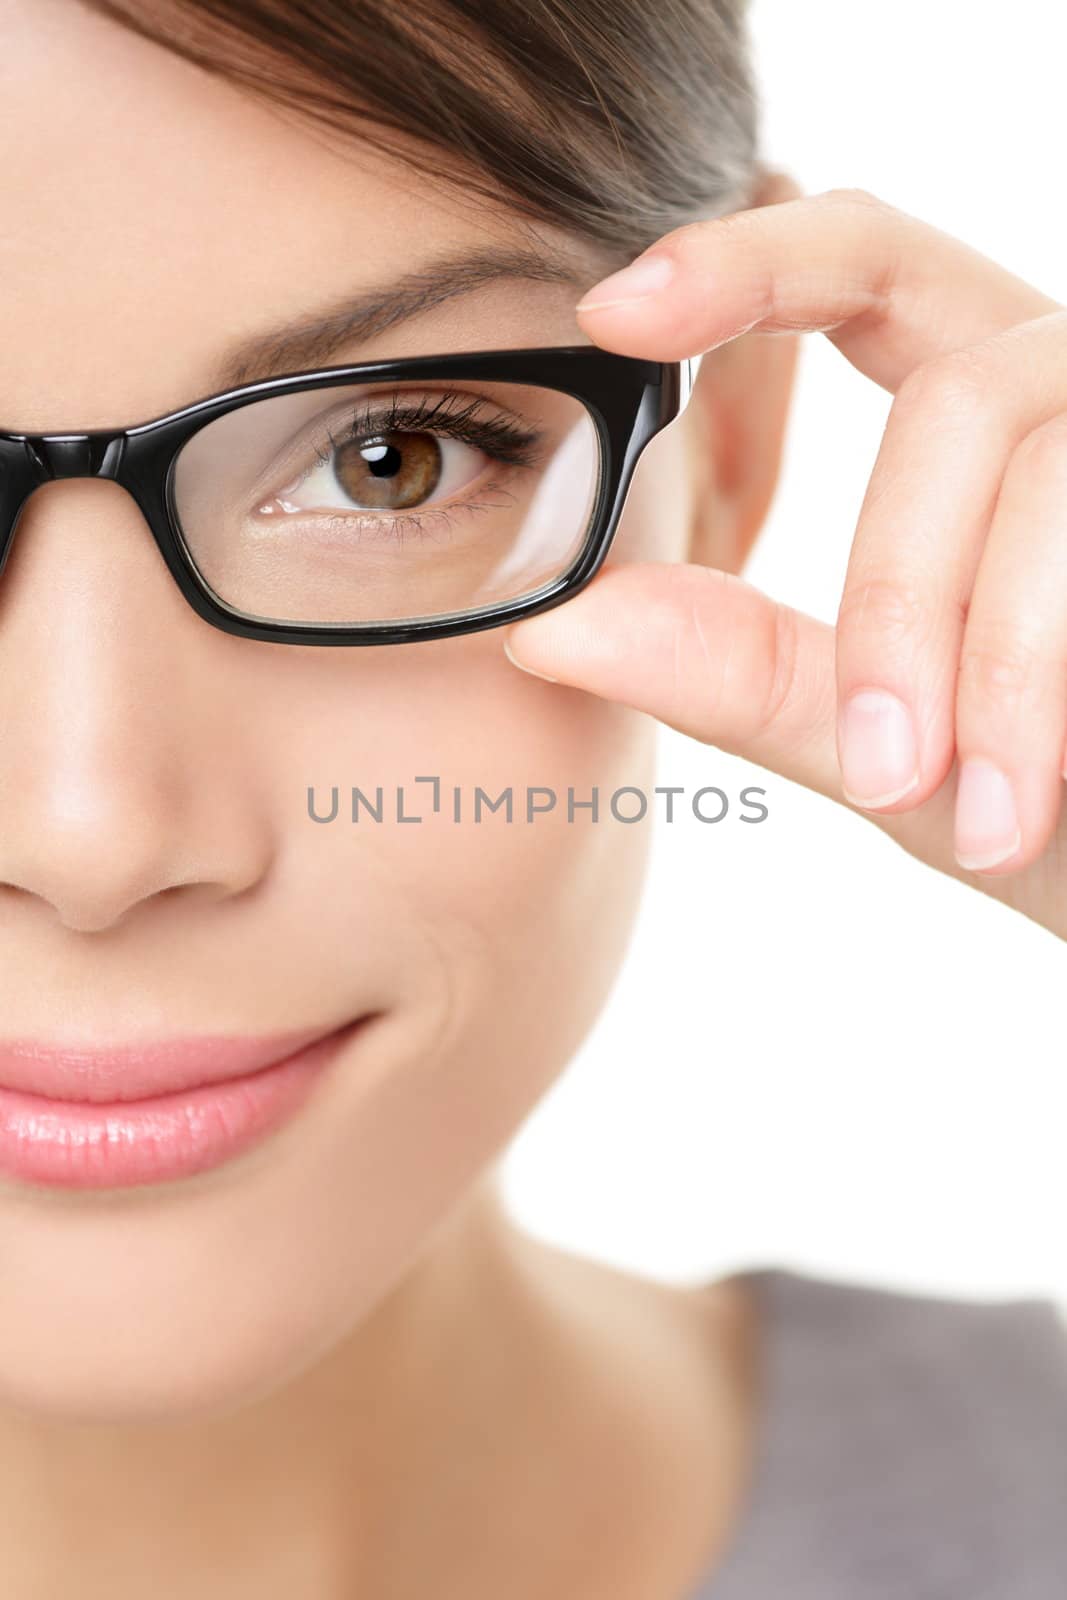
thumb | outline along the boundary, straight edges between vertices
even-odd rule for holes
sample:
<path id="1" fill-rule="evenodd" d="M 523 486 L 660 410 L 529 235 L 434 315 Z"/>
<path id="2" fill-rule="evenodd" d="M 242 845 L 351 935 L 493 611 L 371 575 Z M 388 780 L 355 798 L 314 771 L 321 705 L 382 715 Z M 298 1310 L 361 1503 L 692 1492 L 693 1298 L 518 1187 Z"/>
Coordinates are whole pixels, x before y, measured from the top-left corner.
<path id="1" fill-rule="evenodd" d="M 735 575 L 697 564 L 634 563 L 608 568 L 564 605 L 516 622 L 505 632 L 504 649 L 516 665 L 535 674 L 632 706 L 689 735 L 746 759 L 835 799 L 844 800 L 836 744 L 836 697 L 833 628 L 774 600 Z"/>

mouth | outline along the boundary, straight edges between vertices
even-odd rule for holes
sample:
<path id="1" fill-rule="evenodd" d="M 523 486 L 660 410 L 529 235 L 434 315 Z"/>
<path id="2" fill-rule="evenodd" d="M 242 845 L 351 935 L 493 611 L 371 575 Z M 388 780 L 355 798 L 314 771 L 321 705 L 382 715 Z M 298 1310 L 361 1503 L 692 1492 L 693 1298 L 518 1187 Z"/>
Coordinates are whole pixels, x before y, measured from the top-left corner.
<path id="1" fill-rule="evenodd" d="M 235 1157 L 295 1114 L 327 1068 L 372 1019 L 369 1013 L 334 1029 L 315 1028 L 267 1036 L 202 1036 L 84 1049 L 19 1038 L 0 1043 L 0 1172 L 27 1183 L 68 1188 L 126 1187 L 187 1177 Z"/>

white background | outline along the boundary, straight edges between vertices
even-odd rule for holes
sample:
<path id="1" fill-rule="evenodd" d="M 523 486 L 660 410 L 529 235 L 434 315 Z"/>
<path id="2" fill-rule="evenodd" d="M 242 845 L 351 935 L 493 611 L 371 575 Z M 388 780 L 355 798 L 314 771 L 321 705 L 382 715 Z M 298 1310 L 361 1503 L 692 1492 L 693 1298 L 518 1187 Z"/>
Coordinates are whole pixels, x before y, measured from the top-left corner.
<path id="1" fill-rule="evenodd" d="M 1067 1303 L 1067 1004 L 1067 946 L 1014 912 L 916 862 L 864 818 L 753 766 L 665 730 L 659 781 L 687 786 L 764 784 L 772 814 L 762 826 L 660 824 L 639 927 L 615 994 L 587 1045 L 524 1126 L 500 1166 L 507 1208 L 528 1230 L 568 1248 L 669 1281 L 699 1281 L 743 1265 L 767 1263 L 904 1289 L 977 1297 L 1040 1293 Z M 1067 29 L 1048 0 L 754 0 L 753 31 L 764 106 L 764 149 L 809 191 L 856 184 L 958 236 L 1067 302 L 1067 102 L 1062 75 Z M 781 489 L 746 576 L 778 597 L 832 622 L 859 507 L 890 399 L 851 369 L 824 338 L 806 338 Z"/>

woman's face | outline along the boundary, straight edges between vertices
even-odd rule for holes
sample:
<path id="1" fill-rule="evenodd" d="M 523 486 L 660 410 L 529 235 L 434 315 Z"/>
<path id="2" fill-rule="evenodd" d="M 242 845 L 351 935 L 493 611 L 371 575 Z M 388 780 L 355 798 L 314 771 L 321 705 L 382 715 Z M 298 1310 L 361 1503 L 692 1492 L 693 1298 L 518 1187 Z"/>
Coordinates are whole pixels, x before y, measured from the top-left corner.
<path id="1" fill-rule="evenodd" d="M 234 1158 L 172 1181 L 87 1190 L 0 1180 L 0 1400 L 66 1415 L 175 1415 L 225 1405 L 296 1373 L 382 1302 L 567 1061 L 609 990 L 633 913 L 648 828 L 566 816 L 565 795 L 650 783 L 650 720 L 516 671 L 496 629 L 449 641 L 365 649 L 291 647 L 234 639 L 199 620 L 174 585 L 133 500 L 111 482 L 79 480 L 47 484 L 27 504 L 0 587 L 0 980 L 4 1038 L 82 1047 L 334 1029 L 369 1015 L 291 1117 Z M 456 253 L 497 243 L 572 252 L 574 283 L 504 279 L 454 297 L 312 364 L 584 340 L 571 307 L 600 269 L 572 242 L 415 176 L 414 169 L 287 117 L 66 0 L 19 0 L 6 6 L 1 111 L 10 159 L 0 175 L 0 424 L 16 431 L 79 430 L 145 421 L 226 386 L 218 378 L 237 346 Z M 691 480 L 681 424 L 654 441 L 639 469 L 612 560 L 684 555 Z M 346 821 L 350 786 L 404 793 L 422 823 Z M 475 787 L 516 794 L 516 816 L 466 814 Z M 522 812 L 526 785 L 553 788 L 561 804 L 528 824 Z M 326 827 L 308 818 L 309 785 L 323 806 L 339 785 L 341 819 Z M 438 774 L 445 801 L 435 816 L 414 778 Z M 464 821 L 451 820 L 452 788 L 464 792 Z"/>

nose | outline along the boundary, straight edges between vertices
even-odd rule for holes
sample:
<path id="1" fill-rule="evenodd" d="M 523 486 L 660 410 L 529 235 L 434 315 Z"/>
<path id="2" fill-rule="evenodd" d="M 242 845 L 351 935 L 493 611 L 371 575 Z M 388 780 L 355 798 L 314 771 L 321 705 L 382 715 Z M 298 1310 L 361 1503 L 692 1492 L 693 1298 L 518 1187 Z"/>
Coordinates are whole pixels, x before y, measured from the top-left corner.
<path id="1" fill-rule="evenodd" d="M 0 916 L 19 903 L 45 904 L 68 930 L 100 933 L 165 897 L 218 899 L 243 893 L 267 874 L 272 852 L 271 831 L 241 762 L 240 730 L 250 722 L 233 689 L 234 648 L 245 644 L 204 624 L 180 596 L 134 500 L 114 482 L 78 478 L 43 483 L 27 499 L 0 583 Z"/>

